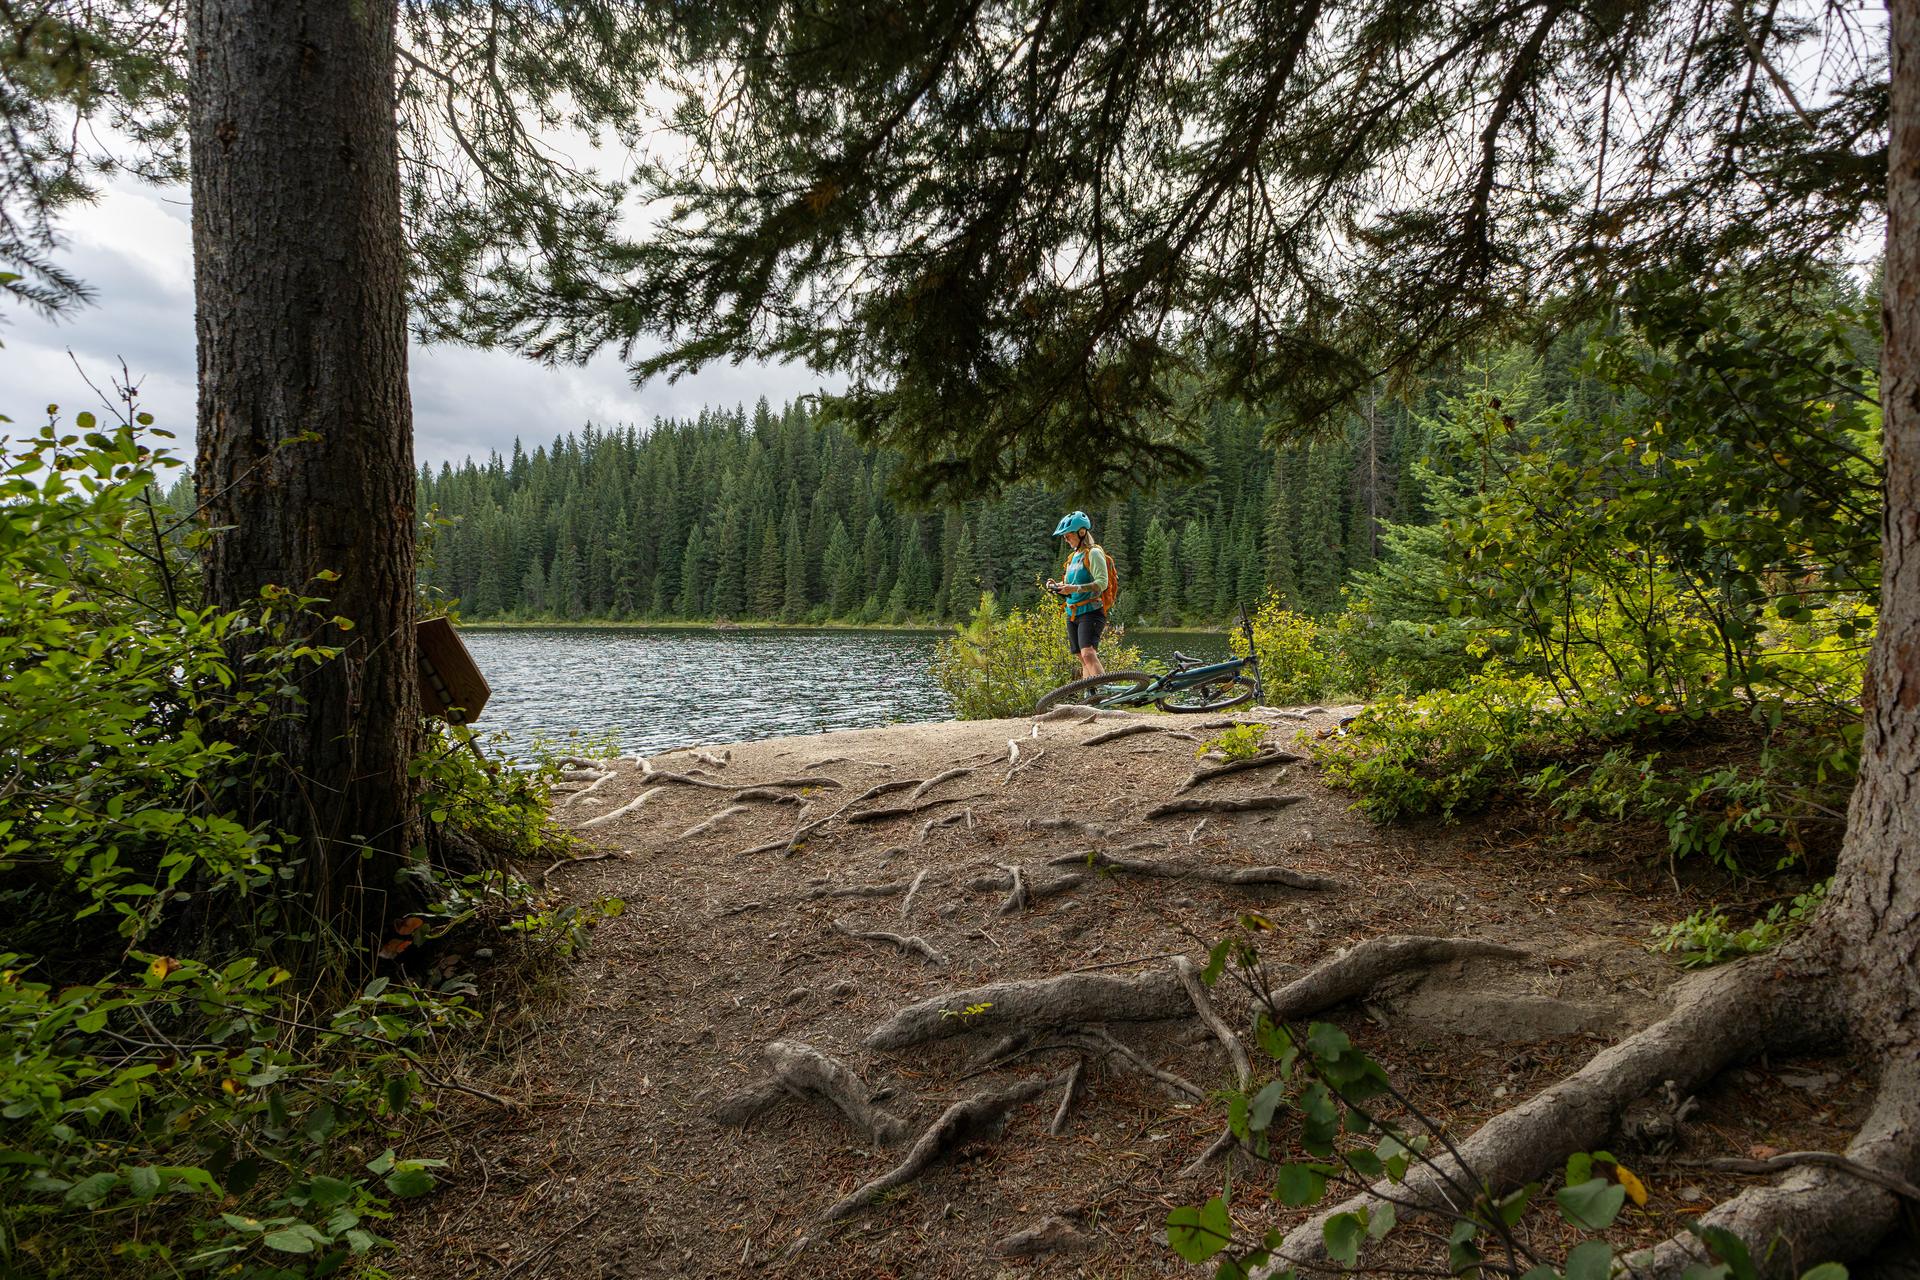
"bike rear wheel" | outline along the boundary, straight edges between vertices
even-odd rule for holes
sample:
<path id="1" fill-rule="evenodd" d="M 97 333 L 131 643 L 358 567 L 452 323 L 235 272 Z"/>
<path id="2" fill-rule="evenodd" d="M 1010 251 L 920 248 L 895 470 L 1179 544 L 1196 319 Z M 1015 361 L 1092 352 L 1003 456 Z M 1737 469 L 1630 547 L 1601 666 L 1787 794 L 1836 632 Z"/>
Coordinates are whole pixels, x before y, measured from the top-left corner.
<path id="1" fill-rule="evenodd" d="M 1155 705 L 1163 711 L 1176 714 L 1209 712 L 1241 705 L 1251 701 L 1255 695 L 1255 684 L 1247 676 L 1237 675 L 1230 677 L 1221 677 L 1174 691 L 1156 700 Z"/>
<path id="2" fill-rule="evenodd" d="M 1069 705 L 1098 706 L 1114 700 L 1134 697 L 1152 688 L 1158 678 L 1153 673 L 1142 671 L 1119 671 L 1070 682 L 1047 693 L 1035 704 L 1034 715 L 1058 706 Z"/>

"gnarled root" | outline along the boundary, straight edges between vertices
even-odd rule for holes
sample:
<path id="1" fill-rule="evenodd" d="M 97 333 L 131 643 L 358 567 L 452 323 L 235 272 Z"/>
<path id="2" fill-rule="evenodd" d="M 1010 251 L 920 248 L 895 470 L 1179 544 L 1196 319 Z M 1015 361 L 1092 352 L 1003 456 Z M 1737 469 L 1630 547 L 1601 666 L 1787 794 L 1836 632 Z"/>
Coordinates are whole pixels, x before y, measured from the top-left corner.
<path id="1" fill-rule="evenodd" d="M 1197 768 L 1180 784 L 1175 788 L 1175 794 L 1180 794 L 1208 781 L 1253 769 L 1281 766 L 1298 763 L 1304 758 L 1296 754 L 1283 751 L 1268 751 L 1256 755 L 1211 766 Z"/>
<path id="2" fill-rule="evenodd" d="M 644 791 L 632 800 L 611 811 L 586 820 L 579 825 L 583 828 L 591 828 L 605 824 L 639 809 L 662 789 L 656 786 Z"/>
<path id="3" fill-rule="evenodd" d="M 1402 1207 L 1416 1205 L 1438 1210 L 1454 1209 L 1472 1188 L 1489 1185 L 1498 1194 L 1545 1174 L 1569 1153 L 1604 1145 L 1624 1107 L 1669 1079 L 1681 1093 L 1692 1093 L 1730 1063 L 1766 1048 L 1785 1049 L 1804 1041 L 1816 1022 L 1804 983 L 1777 980 L 1770 961 L 1715 971 L 1688 990 L 1672 1014 L 1596 1056 L 1580 1071 L 1484 1124 L 1452 1152 L 1433 1152 L 1432 1163 L 1416 1166 L 1399 1185 L 1383 1182 L 1294 1229 L 1276 1252 L 1270 1275 L 1295 1265 L 1326 1265 L 1323 1228 L 1333 1214 L 1376 1206 L 1389 1196 Z M 1318 970 L 1274 995 L 1283 1017 L 1296 1017 L 1321 994 L 1309 991 Z M 1348 953 L 1351 958 L 1376 945 L 1368 942 Z"/>
<path id="4" fill-rule="evenodd" d="M 716 1123 L 742 1125 L 785 1097 L 813 1097 L 834 1105 L 871 1143 L 892 1146 L 905 1139 L 906 1121 L 875 1105 L 867 1088 L 850 1068 L 838 1059 L 806 1045 L 789 1041 L 774 1041 L 765 1046 L 762 1054 L 773 1073 L 768 1081 L 724 1099 L 709 1112 Z"/>
<path id="5" fill-rule="evenodd" d="M 1182 813 L 1238 813 L 1273 810 L 1289 807 L 1303 800 L 1305 796 L 1297 794 L 1280 794 L 1244 798 L 1180 799 L 1167 801 L 1151 809 L 1143 816 L 1148 820 Z"/>
<path id="6" fill-rule="evenodd" d="M 1011 1109 L 1028 1101 L 1050 1086 L 1052 1082 L 1044 1078 L 1026 1081 L 999 1092 L 984 1092 L 949 1107 L 920 1138 L 900 1165 L 844 1197 L 825 1213 L 826 1220 L 837 1220 L 859 1210 L 888 1191 L 912 1181 L 939 1160 L 970 1141 L 998 1136 Z"/>
<path id="7" fill-rule="evenodd" d="M 1186 861 L 1138 859 L 1116 854 L 1091 851 L 1083 851 L 1049 858 L 1049 864 L 1062 866 L 1083 863 L 1098 869 L 1157 878 L 1179 879 L 1238 886 L 1277 885 L 1304 890 L 1328 890 L 1342 887 L 1340 882 L 1299 872 L 1281 866 L 1219 867 Z"/>
<path id="8" fill-rule="evenodd" d="M 1910 1181 L 1920 1163 L 1920 1064 L 1905 1061 L 1890 1068 L 1882 1078 L 1873 1108 L 1847 1152 L 1847 1162 L 1860 1171 L 1803 1164 L 1778 1182 L 1748 1189 L 1700 1217 L 1701 1226 L 1725 1228 L 1746 1241 L 1764 1280 L 1789 1280 L 1817 1261 L 1849 1262 L 1869 1253 L 1900 1218 L 1901 1186 L 1920 1197 Z M 1687 1235 L 1625 1259 L 1637 1275 L 1653 1278 L 1677 1277 L 1691 1265 L 1705 1260 L 1696 1239 Z M 1862 1177 L 1862 1172 L 1882 1174 L 1882 1178 Z M 1785 1247 L 1766 1248 L 1776 1240 Z M 1909 1207 L 1920 1209 L 1920 1198 Z"/>
<path id="9" fill-rule="evenodd" d="M 836 931 L 856 940 L 877 941 L 892 945 L 905 952 L 917 953 L 936 967 L 946 967 L 950 964 L 947 957 L 919 936 L 902 935 L 885 931 L 870 931 L 857 929 L 844 920 L 836 920 L 832 926 Z"/>

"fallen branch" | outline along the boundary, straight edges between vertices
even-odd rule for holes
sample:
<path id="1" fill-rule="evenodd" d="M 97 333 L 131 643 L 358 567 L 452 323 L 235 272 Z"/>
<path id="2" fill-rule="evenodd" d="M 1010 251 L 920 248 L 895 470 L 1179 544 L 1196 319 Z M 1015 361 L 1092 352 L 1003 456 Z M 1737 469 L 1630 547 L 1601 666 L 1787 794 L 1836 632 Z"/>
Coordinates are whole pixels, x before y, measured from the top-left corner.
<path id="1" fill-rule="evenodd" d="M 1184 799 L 1167 801 L 1148 811 L 1143 817 L 1148 820 L 1182 813 L 1237 813 L 1281 809 L 1302 801 L 1305 797 L 1299 794 L 1283 794 L 1231 799 Z"/>
<path id="2" fill-rule="evenodd" d="M 1237 760 L 1231 760 L 1216 765 L 1196 768 L 1185 781 L 1175 788 L 1175 793 L 1179 794 L 1205 782 L 1249 770 L 1298 763 L 1304 758 L 1294 753 L 1282 751 L 1273 751 Z"/>
<path id="3" fill-rule="evenodd" d="M 656 786 L 645 791 L 627 803 L 609 812 L 584 821 L 579 825 L 583 828 L 597 827 L 641 808 L 647 801 L 660 792 L 662 788 Z"/>
<path id="4" fill-rule="evenodd" d="M 1176 879 L 1235 886 L 1279 885 L 1300 890 L 1329 890 L 1342 887 L 1341 882 L 1300 872 L 1281 866 L 1221 867 L 1175 860 L 1141 859 L 1089 850 L 1060 855 L 1048 860 L 1049 866 L 1089 865 L 1096 869 L 1155 878 Z"/>
<path id="5" fill-rule="evenodd" d="M 883 931 L 864 931 L 856 929 L 843 920 L 836 920 L 832 926 L 836 931 L 856 940 L 875 941 L 887 943 L 907 952 L 918 953 L 936 967 L 947 967 L 950 963 L 945 956 L 919 936 L 906 936 Z"/>
<path id="6" fill-rule="evenodd" d="M 765 1047 L 762 1054 L 773 1071 L 771 1079 L 723 1100 L 709 1113 L 717 1123 L 738 1125 L 748 1122 L 769 1106 L 787 1097 L 820 1099 L 835 1107 L 874 1144 L 893 1146 L 905 1138 L 906 1121 L 873 1104 L 871 1093 L 851 1068 L 839 1060 L 807 1045 L 786 1041 L 774 1041 Z"/>
<path id="7" fill-rule="evenodd" d="M 889 1191 L 910 1182 L 943 1157 L 971 1141 L 998 1136 L 1011 1109 L 1035 1097 L 1051 1083 L 1044 1079 L 1023 1082 L 1001 1092 L 985 1092 L 950 1106 L 918 1140 L 904 1160 L 892 1170 L 862 1186 L 832 1206 L 824 1216 L 829 1220 L 838 1220 L 862 1208 Z"/>
<path id="8" fill-rule="evenodd" d="M 1072 1108 L 1078 1100 L 1083 1088 L 1085 1058 L 1077 1058 L 1069 1070 L 1063 1093 L 1049 1127 L 1049 1134 L 1060 1137 L 1065 1131 Z"/>
<path id="9" fill-rule="evenodd" d="M 736 803 L 723 808 L 708 818 L 683 832 L 677 839 L 686 840 L 702 834 L 714 828 L 728 818 L 752 811 L 750 805 Z"/>

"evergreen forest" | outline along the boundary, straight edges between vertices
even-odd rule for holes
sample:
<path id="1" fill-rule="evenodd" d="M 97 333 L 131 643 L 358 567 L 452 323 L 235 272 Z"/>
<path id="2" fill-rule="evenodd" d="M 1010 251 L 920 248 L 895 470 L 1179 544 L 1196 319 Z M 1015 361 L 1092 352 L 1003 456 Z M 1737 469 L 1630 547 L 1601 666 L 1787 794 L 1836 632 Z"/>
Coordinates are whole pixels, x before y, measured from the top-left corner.
<path id="1" fill-rule="evenodd" d="M 985 590 L 1010 607 L 1033 604 L 1063 556 L 1050 531 L 1062 513 L 1084 505 L 1072 492 L 1031 482 L 949 509 L 918 509 L 895 500 L 896 455 L 860 443 L 836 421 L 820 421 L 803 401 L 776 410 L 763 399 L 752 408 L 710 408 L 691 421 L 656 419 L 650 428 L 588 426 L 510 455 L 421 470 L 420 506 L 431 522 L 422 580 L 472 620 L 751 620 L 787 623 L 906 624 L 965 618 Z M 1582 339 L 1570 335 L 1540 355 L 1523 348 L 1438 372 L 1408 396 L 1370 395 L 1337 427 L 1308 442 L 1272 448 L 1267 414 L 1221 402 L 1196 413 L 1201 478 L 1089 506 L 1097 536 L 1121 569 L 1118 620 L 1159 625 L 1220 623 L 1271 594 L 1296 611 L 1316 616 L 1339 608 L 1342 586 L 1382 557 L 1384 528 L 1429 519 L 1424 468 L 1446 473 L 1467 463 L 1434 419 L 1448 398 L 1484 385 L 1493 364 L 1531 365 L 1539 397 L 1592 412 L 1605 408 L 1609 391 L 1581 372 Z"/>

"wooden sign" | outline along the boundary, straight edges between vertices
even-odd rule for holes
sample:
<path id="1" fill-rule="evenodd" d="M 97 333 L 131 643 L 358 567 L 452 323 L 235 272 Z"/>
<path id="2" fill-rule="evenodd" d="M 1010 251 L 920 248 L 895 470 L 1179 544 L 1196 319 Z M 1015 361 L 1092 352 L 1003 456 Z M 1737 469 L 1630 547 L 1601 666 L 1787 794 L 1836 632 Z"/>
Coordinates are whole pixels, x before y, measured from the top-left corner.
<path id="1" fill-rule="evenodd" d="M 491 689 L 447 617 L 423 619 L 416 626 L 421 700 L 424 713 L 457 724 L 469 723 L 476 719 L 490 696 Z"/>

